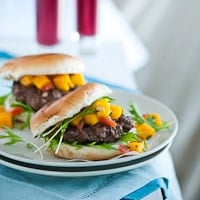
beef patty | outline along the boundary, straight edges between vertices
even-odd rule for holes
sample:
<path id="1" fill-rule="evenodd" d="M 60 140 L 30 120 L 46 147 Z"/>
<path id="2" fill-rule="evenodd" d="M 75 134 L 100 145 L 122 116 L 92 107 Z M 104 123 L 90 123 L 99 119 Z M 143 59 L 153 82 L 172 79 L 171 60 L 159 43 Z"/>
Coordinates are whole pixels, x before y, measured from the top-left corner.
<path id="1" fill-rule="evenodd" d="M 34 85 L 24 86 L 22 85 L 18 82 L 14 82 L 13 85 L 12 91 L 15 96 L 16 96 L 16 100 L 28 104 L 26 105 L 30 105 L 34 110 L 38 110 L 39 109 L 46 104 L 60 98 L 61 97 L 66 93 L 54 88 L 50 90 L 44 92 L 40 90 L 35 86 Z"/>
<path id="2" fill-rule="evenodd" d="M 115 127 L 111 127 L 100 122 L 92 126 L 86 125 L 85 125 L 80 129 L 76 127 L 69 127 L 65 133 L 64 136 L 64 141 L 70 143 L 78 142 L 79 144 L 83 144 L 93 142 L 101 143 L 104 142 L 115 142 L 121 138 L 122 134 L 122 133 L 127 132 L 132 128 L 133 128 L 133 123 L 132 119 L 128 116 L 122 115 L 117 121 L 116 119 L 117 126 Z"/>

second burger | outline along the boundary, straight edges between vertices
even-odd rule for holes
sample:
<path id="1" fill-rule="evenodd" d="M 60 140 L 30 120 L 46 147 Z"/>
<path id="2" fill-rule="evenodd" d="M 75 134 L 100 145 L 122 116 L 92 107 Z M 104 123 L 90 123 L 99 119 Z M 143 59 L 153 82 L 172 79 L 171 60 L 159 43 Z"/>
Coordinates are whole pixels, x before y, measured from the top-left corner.
<path id="1" fill-rule="evenodd" d="M 84 69 L 84 65 L 78 58 L 65 54 L 58 54 L 52 53 L 50 54 L 46 54 L 32 55 L 20 57 L 11 60 L 4 64 L 0 69 L 0 76 L 5 79 L 13 80 L 12 88 L 11 93 L 5 99 L 6 110 L 11 110 L 16 115 L 21 113 L 26 106 L 30 107 L 34 112 L 38 110 L 46 104 L 60 98 L 64 95 L 82 85 L 85 84 L 85 81 L 82 73 Z"/>

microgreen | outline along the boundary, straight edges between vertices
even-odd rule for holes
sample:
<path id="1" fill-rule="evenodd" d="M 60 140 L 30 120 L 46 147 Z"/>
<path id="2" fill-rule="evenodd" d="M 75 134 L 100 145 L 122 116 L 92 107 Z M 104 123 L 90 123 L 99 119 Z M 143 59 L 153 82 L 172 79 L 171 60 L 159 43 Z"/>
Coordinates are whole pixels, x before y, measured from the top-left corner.
<path id="1" fill-rule="evenodd" d="M 57 146 L 55 152 L 57 153 L 59 151 L 61 144 L 63 140 L 64 134 L 68 127 L 71 122 L 77 118 L 82 117 L 88 114 L 90 114 L 96 112 L 96 110 L 90 106 L 89 106 L 85 108 L 80 112 L 76 115 L 70 118 L 64 119 L 63 121 L 59 122 L 55 125 L 46 131 L 42 133 L 41 137 L 46 138 L 46 142 L 40 147 L 40 149 L 44 148 L 48 146 L 50 148 Z M 55 141 L 53 146 L 51 141 L 52 141 L 57 137 L 55 136 L 59 136 L 58 143 L 59 144 L 55 145 Z M 52 136 L 52 134 L 55 130 L 55 132 Z"/>

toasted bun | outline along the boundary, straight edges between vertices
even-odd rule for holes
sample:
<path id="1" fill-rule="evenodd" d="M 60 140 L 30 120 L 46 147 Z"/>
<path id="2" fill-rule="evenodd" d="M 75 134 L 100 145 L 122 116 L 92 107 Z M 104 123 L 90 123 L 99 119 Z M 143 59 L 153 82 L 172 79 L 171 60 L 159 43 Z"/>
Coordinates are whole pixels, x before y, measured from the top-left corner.
<path id="1" fill-rule="evenodd" d="M 101 84 L 93 83 L 86 83 L 86 84 L 67 94 L 61 98 L 55 101 L 51 104 L 43 107 L 34 114 L 31 118 L 30 123 L 30 127 L 34 137 L 38 136 L 42 133 L 48 128 L 65 119 L 73 116 L 78 113 L 81 109 L 90 105 L 96 100 L 101 97 L 109 95 L 112 91 L 106 86 Z"/>
<path id="2" fill-rule="evenodd" d="M 77 147 L 64 143 L 62 143 L 60 147 L 58 152 L 56 154 L 54 150 L 49 150 L 52 154 L 58 157 L 69 159 L 73 159 L 92 160 L 104 160 L 109 159 L 122 154 L 122 152 L 117 150 L 111 149 L 106 149 L 84 146 L 80 147 L 82 148 L 77 149 Z"/>
<path id="3" fill-rule="evenodd" d="M 4 64 L 0 70 L 0 77 L 17 81 L 20 78 L 25 75 L 47 75 L 62 74 L 79 73 L 83 71 L 84 69 L 84 64 L 77 58 L 69 55 L 63 54 L 40 54 L 38 55 L 32 55 L 20 57 L 11 60 Z"/>

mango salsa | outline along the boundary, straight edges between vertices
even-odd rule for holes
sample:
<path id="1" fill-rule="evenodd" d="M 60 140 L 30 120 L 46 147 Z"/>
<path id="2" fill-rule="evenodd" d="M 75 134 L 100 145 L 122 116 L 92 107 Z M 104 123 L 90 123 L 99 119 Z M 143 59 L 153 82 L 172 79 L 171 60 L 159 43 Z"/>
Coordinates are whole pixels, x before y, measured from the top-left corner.
<path id="1" fill-rule="evenodd" d="M 97 111 L 97 116 L 100 117 L 108 117 L 110 114 L 111 113 L 110 104 L 108 100 L 109 99 L 103 98 L 105 99 L 100 99 L 96 101 L 92 104 L 92 108 L 95 108 Z"/>
<path id="2" fill-rule="evenodd" d="M 80 86 L 84 84 L 85 82 L 84 78 L 82 74 L 73 74 L 70 76 L 72 83 L 76 86 Z"/>
<path id="3" fill-rule="evenodd" d="M 0 112 L 5 112 L 5 109 L 3 105 L 0 105 Z"/>
<path id="4" fill-rule="evenodd" d="M 153 119 L 153 120 L 157 126 L 162 126 L 162 120 L 159 114 L 157 113 L 149 113 L 151 114 L 146 114 L 145 117 L 145 119 L 148 119 L 149 117 Z"/>
<path id="5" fill-rule="evenodd" d="M 0 128 L 2 128 L 6 126 L 11 128 L 13 126 L 12 119 L 12 114 L 11 114 L 7 112 L 0 112 Z"/>
<path id="6" fill-rule="evenodd" d="M 93 125 L 97 123 L 98 123 L 99 119 L 98 121 L 98 118 L 96 114 L 88 114 L 84 116 L 84 121 L 86 124 Z"/>
<path id="7" fill-rule="evenodd" d="M 21 79 L 20 77 L 20 83 L 25 86 L 31 85 L 33 80 L 33 76 L 27 76 L 29 75 L 25 76 L 24 75 Z"/>
<path id="8" fill-rule="evenodd" d="M 156 133 L 154 129 L 155 128 L 153 128 L 149 125 L 146 123 L 144 123 L 140 125 L 136 125 L 136 129 L 139 137 L 145 140 L 146 139 L 147 139 L 154 136 Z"/>
<path id="9" fill-rule="evenodd" d="M 145 141 L 138 142 L 140 141 L 132 141 L 134 142 L 130 142 L 128 145 L 129 150 L 131 151 L 135 151 L 140 153 L 144 152 L 145 147 L 144 142 Z"/>
<path id="10" fill-rule="evenodd" d="M 53 84 L 52 84 L 50 79 L 46 76 L 44 75 L 40 75 L 42 76 L 37 76 L 33 77 L 33 83 L 38 89 L 43 90 L 46 85 L 48 85 L 48 89 L 53 88 Z"/>
<path id="11" fill-rule="evenodd" d="M 69 89 L 74 87 L 74 85 L 71 80 L 69 75 L 65 74 L 66 75 L 56 75 L 53 79 L 53 81 L 56 87 L 61 90 L 66 91 L 71 90 Z"/>
<path id="12" fill-rule="evenodd" d="M 122 107 L 118 105 L 112 104 L 110 105 L 111 113 L 111 118 L 113 119 L 117 119 L 122 115 L 123 111 Z"/>
<path id="13" fill-rule="evenodd" d="M 73 119 L 71 123 L 73 126 L 78 126 L 79 125 L 81 120 L 84 119 L 82 117 L 78 117 L 74 119 Z"/>

